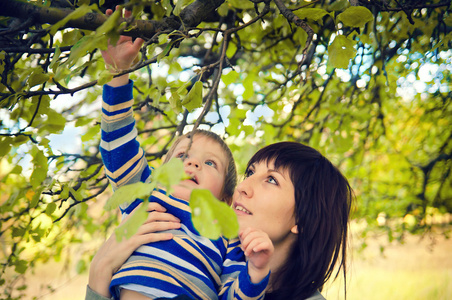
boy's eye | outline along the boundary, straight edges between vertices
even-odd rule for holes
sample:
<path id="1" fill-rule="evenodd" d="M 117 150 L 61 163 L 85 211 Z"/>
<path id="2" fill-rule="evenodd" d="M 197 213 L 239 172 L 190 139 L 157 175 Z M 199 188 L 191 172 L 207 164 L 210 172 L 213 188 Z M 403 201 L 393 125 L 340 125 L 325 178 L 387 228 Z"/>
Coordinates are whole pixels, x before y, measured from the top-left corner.
<path id="1" fill-rule="evenodd" d="M 216 168 L 216 163 L 213 161 L 209 160 L 205 162 L 206 165 Z"/>

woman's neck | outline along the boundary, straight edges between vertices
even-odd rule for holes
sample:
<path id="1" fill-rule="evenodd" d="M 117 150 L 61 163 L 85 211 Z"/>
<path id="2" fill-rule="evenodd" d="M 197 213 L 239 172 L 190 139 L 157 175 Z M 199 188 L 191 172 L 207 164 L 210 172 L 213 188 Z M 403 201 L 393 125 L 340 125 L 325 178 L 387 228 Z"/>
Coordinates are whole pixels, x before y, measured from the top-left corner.
<path id="1" fill-rule="evenodd" d="M 272 286 L 275 281 L 275 277 L 281 268 L 281 267 L 290 262 L 287 261 L 294 243 L 296 242 L 297 236 L 294 234 L 289 234 L 286 239 L 279 243 L 274 245 L 274 252 L 271 259 L 270 263 L 270 267 L 271 273 L 268 287 L 267 291 L 274 291 L 276 287 Z"/>

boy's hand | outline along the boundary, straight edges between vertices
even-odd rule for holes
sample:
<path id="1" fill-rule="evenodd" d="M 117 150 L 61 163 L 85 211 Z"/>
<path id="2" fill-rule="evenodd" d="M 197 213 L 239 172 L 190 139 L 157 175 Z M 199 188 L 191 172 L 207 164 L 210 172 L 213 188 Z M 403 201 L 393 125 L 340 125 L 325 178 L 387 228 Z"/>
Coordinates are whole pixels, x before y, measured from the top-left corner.
<path id="1" fill-rule="evenodd" d="M 269 237 L 266 233 L 257 229 L 247 228 L 244 230 L 240 231 L 239 236 L 242 246 L 242 250 L 243 250 L 248 261 L 248 272 L 252 282 L 257 283 L 259 282 L 267 276 L 270 270 L 270 260 L 272 255 L 274 251 L 274 247 L 272 242 Z"/>
<path id="2" fill-rule="evenodd" d="M 121 35 L 115 46 L 110 44 L 109 43 L 107 50 L 101 52 L 105 62 L 107 68 L 113 73 L 117 73 L 123 70 L 126 70 L 130 68 L 137 57 L 140 50 L 144 42 L 144 40 L 140 38 L 136 38 L 133 42 L 131 37 Z M 112 80 L 113 85 L 109 83 L 109 85 L 114 86 L 119 86 L 128 83 L 128 75 L 123 75 Z M 132 12 L 124 9 L 124 18 L 128 18 L 131 17 Z M 111 9 L 107 9 L 106 14 L 108 17 L 114 13 Z M 115 7 L 118 11 L 119 6 Z M 122 78 L 118 81 L 117 78 Z"/>

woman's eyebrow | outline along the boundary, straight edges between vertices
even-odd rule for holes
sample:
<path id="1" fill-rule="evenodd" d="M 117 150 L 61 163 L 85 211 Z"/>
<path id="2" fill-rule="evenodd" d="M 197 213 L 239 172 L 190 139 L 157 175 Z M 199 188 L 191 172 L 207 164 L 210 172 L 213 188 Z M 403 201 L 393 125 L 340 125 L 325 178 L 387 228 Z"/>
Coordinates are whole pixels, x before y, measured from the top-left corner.
<path id="1" fill-rule="evenodd" d="M 287 180 L 285 176 L 282 172 L 277 169 L 270 169 L 269 167 L 268 171 L 271 172 L 277 173 L 281 175 L 285 180 Z"/>

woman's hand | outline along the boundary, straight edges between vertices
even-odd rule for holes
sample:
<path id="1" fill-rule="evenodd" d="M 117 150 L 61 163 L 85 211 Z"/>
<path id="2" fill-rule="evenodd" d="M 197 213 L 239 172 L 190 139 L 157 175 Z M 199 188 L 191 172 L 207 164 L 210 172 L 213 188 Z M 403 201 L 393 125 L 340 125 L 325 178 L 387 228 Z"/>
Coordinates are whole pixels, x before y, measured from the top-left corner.
<path id="1" fill-rule="evenodd" d="M 274 250 L 274 246 L 267 233 L 266 233 L 261 230 L 250 228 L 243 229 L 239 233 L 239 237 L 241 241 L 242 249 L 248 261 L 248 273 L 253 283 L 257 283 L 263 280 L 268 274 L 270 270 L 270 259 L 273 254 Z"/>
<path id="2" fill-rule="evenodd" d="M 89 282 L 90 288 L 99 294 L 106 297 L 110 297 L 109 286 L 113 275 L 139 246 L 149 243 L 160 241 L 169 240 L 173 238 L 172 234 L 168 233 L 162 233 L 161 231 L 180 228 L 180 220 L 172 215 L 167 213 L 164 207 L 156 203 L 149 203 L 148 207 L 149 215 L 144 224 L 140 226 L 137 233 L 129 239 L 124 239 L 120 242 L 117 242 L 114 232 L 107 241 L 103 244 L 94 257 L 90 265 Z M 136 208 L 128 217 L 123 220 L 119 226 L 132 216 L 136 210 Z"/>
<path id="3" fill-rule="evenodd" d="M 144 42 L 144 40 L 140 38 L 137 38 L 133 41 L 131 37 L 121 35 L 115 46 L 110 44 L 109 43 L 107 50 L 101 52 L 105 62 L 107 68 L 113 73 L 117 73 L 123 70 L 126 70 L 130 68 L 137 57 L 140 50 Z M 113 86 L 118 86 L 122 85 L 127 84 L 128 80 L 128 75 L 124 75 L 113 79 L 110 85 Z M 124 10 L 124 18 L 128 18 L 132 15 L 131 11 Z M 110 8 L 106 10 L 106 15 L 109 16 L 113 14 L 113 12 Z M 116 10 L 121 9 L 117 5 Z"/>

